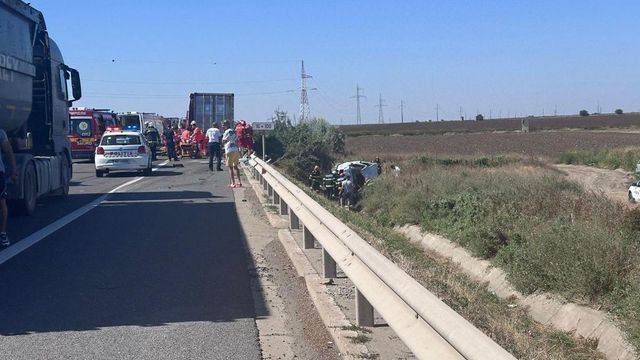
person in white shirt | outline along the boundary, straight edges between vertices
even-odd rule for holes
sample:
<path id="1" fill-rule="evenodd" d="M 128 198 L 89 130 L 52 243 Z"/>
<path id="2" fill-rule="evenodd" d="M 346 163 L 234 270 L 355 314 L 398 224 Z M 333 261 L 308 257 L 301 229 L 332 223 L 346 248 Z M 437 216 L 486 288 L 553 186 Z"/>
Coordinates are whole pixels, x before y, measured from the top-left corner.
<path id="1" fill-rule="evenodd" d="M 230 128 L 229 120 L 225 120 L 223 123 L 223 131 L 224 129 L 222 140 L 224 144 L 225 153 L 226 159 L 226 164 L 229 169 L 231 178 L 231 183 L 229 186 L 234 188 L 237 187 L 242 187 L 242 183 L 241 183 L 238 165 L 239 165 L 239 149 L 236 134 L 234 130 Z M 236 185 L 235 177 L 237 174 L 237 179 L 238 181 Z"/>
<path id="2" fill-rule="evenodd" d="M 353 201 L 355 193 L 355 185 L 351 179 L 350 175 L 346 175 L 345 179 L 342 183 L 342 187 L 340 199 L 340 206 L 350 207 Z"/>
<path id="3" fill-rule="evenodd" d="M 208 140 L 208 147 L 207 147 L 209 158 L 209 167 L 210 171 L 213 171 L 213 157 L 215 156 L 217 160 L 217 171 L 222 171 L 221 164 L 221 150 L 220 146 L 222 135 L 221 131 L 218 128 L 217 123 L 214 123 L 211 128 L 206 131 L 206 137 Z"/>

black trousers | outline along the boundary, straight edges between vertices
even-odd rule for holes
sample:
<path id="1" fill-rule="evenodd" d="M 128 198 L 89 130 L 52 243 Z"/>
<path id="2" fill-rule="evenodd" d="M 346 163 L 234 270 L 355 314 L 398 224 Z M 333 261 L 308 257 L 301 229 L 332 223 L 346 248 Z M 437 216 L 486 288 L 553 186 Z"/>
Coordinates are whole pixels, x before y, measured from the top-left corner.
<path id="1" fill-rule="evenodd" d="M 216 169 L 221 169 L 221 153 L 220 144 L 217 142 L 209 142 L 208 144 L 209 166 L 210 169 L 213 169 L 213 158 L 215 154 L 215 156 L 217 160 L 217 165 Z"/>

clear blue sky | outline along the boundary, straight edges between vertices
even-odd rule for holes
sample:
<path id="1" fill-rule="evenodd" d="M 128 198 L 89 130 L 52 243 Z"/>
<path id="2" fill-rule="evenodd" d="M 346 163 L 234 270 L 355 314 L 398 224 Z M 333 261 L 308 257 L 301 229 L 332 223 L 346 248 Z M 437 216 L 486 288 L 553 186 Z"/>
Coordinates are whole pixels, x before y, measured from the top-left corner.
<path id="1" fill-rule="evenodd" d="M 108 107 L 118 111 L 147 111 L 169 116 L 185 116 L 190 92 L 236 92 L 236 118 L 263 122 L 277 107 L 292 114 L 299 112 L 300 60 L 304 59 L 307 72 L 314 77 L 308 81 L 310 105 L 312 116 L 324 117 L 334 123 L 354 123 L 356 114 L 355 91 L 356 83 L 365 89 L 361 104 L 363 122 L 378 122 L 378 93 L 385 99 L 384 113 L 386 122 L 400 122 L 400 99 L 406 103 L 405 121 L 435 119 L 437 103 L 440 117 L 458 118 L 461 106 L 469 118 L 477 112 L 492 116 L 552 114 L 556 105 L 559 113 L 576 113 L 582 108 L 594 113 L 599 102 L 603 113 L 619 108 L 629 111 L 640 111 L 640 1 L 357 1 L 343 0 L 231 1 L 33 0 L 31 5 L 44 12 L 51 36 L 59 43 L 67 63 L 82 72 L 84 97 L 77 106 Z"/>

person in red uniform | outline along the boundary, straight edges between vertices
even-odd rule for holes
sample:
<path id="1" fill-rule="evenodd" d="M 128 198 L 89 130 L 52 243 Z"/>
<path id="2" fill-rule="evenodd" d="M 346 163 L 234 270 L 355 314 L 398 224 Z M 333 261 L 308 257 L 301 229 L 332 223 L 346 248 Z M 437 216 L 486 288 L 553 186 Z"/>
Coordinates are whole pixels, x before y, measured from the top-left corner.
<path id="1" fill-rule="evenodd" d="M 176 148 L 176 154 L 180 155 L 181 153 L 180 149 L 181 139 L 182 141 L 181 136 L 182 132 L 179 128 L 177 124 L 174 124 L 173 126 L 174 140 Z"/>
<path id="2" fill-rule="evenodd" d="M 206 138 L 205 134 L 197 125 L 195 121 L 192 121 L 191 124 L 193 128 L 193 138 L 198 147 L 200 154 L 205 155 L 206 155 L 205 144 Z"/>

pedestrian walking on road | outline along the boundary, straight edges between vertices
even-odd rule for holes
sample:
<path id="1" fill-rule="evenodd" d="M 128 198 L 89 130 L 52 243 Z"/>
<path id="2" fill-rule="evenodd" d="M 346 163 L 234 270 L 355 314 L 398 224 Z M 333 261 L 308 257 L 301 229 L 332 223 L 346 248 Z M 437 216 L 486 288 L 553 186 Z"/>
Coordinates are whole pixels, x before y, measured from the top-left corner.
<path id="1" fill-rule="evenodd" d="M 6 232 L 8 217 L 8 210 L 6 200 L 7 193 L 6 192 L 6 181 L 5 177 L 7 172 L 9 172 L 9 178 L 15 183 L 17 180 L 16 163 L 16 159 L 6 133 L 4 130 L 0 129 L 0 209 L 2 212 L 2 222 L 0 225 L 0 245 L 6 247 L 10 245 L 10 242 Z M 9 171 L 6 168 L 3 159 L 3 154 L 7 160 L 8 159 L 10 167 Z"/>
<path id="2" fill-rule="evenodd" d="M 226 160 L 226 165 L 229 169 L 230 173 L 231 181 L 230 187 L 242 187 L 239 171 L 239 151 L 236 134 L 234 130 L 230 128 L 229 120 L 225 120 L 223 123 L 223 129 L 224 131 L 222 140 L 223 140 L 225 152 Z M 236 185 L 235 178 L 236 174 L 238 181 Z"/>
<path id="3" fill-rule="evenodd" d="M 214 123 L 211 128 L 208 129 L 206 133 L 206 137 L 208 141 L 209 170 L 213 172 L 213 157 L 216 156 L 217 164 L 216 171 L 222 171 L 221 164 L 221 152 L 220 146 L 222 135 L 221 131 L 218 128 L 218 124 Z"/>

